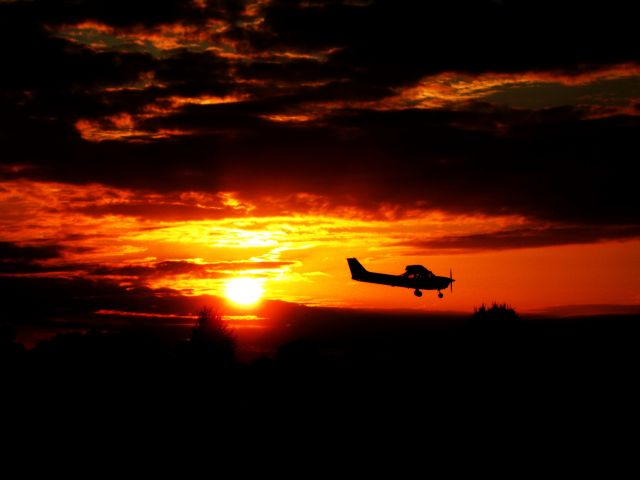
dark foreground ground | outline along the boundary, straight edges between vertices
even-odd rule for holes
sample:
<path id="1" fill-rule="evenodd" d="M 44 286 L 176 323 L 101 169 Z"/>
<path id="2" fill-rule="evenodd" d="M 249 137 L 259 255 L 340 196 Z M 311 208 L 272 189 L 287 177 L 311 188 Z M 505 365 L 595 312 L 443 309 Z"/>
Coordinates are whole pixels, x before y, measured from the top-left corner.
<path id="1" fill-rule="evenodd" d="M 584 452 L 612 444 L 621 456 L 634 447 L 639 415 L 638 375 L 640 363 L 640 318 L 636 316 L 605 316 L 580 318 L 477 321 L 462 317 L 444 317 L 437 319 L 403 318 L 394 323 L 390 317 L 360 314 L 338 328 L 299 329 L 270 353 L 241 363 L 228 344 L 214 337 L 175 341 L 142 332 L 94 332 L 62 334 L 27 351 L 5 337 L 2 350 L 3 413 L 6 424 L 15 424 L 20 432 L 43 428 L 50 433 L 79 428 L 84 436 L 116 434 L 125 442 L 133 441 L 121 433 L 131 431 L 160 438 L 169 430 L 196 429 L 208 435 L 220 435 L 222 425 L 229 425 L 239 437 L 258 435 L 262 443 L 285 432 L 290 442 L 307 436 L 329 435 L 337 442 L 361 442 L 364 438 L 388 441 L 433 438 L 440 444 L 456 448 L 460 442 L 480 446 L 499 441 L 500 448 L 516 449 L 525 438 L 542 448 L 563 449 L 579 447 Z"/>

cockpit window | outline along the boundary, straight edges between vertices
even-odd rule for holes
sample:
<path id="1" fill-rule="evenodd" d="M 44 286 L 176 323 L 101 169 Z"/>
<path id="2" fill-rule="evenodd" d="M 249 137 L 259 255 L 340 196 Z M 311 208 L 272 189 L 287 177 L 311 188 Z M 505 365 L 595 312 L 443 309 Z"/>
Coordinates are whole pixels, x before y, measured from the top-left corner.
<path id="1" fill-rule="evenodd" d="M 426 278 L 430 279 L 433 275 L 431 271 L 425 270 L 427 271 L 412 271 L 404 272 L 403 276 L 404 276 L 410 279 L 421 279 Z"/>

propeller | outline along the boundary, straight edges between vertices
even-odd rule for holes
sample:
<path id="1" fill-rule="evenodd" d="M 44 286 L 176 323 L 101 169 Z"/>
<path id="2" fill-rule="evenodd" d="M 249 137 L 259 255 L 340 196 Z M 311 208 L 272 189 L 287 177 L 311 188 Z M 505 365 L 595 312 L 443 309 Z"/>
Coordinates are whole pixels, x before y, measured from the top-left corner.
<path id="1" fill-rule="evenodd" d="M 455 281 L 452 277 L 452 270 L 450 267 L 450 288 L 451 294 L 453 291 L 453 282 Z"/>

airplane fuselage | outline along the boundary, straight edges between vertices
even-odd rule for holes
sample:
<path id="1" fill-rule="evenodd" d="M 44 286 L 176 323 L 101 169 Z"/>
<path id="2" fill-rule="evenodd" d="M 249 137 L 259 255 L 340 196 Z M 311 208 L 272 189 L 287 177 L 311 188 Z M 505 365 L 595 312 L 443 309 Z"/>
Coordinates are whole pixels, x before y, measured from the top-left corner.
<path id="1" fill-rule="evenodd" d="M 395 275 L 373 272 L 367 272 L 356 276 L 352 275 L 352 279 L 358 281 L 362 282 L 401 287 L 420 290 L 442 290 L 448 288 L 452 280 L 447 277 L 437 276 L 427 279 L 417 279 L 407 278 L 401 275 Z"/>
<path id="2" fill-rule="evenodd" d="M 416 296 L 422 296 L 421 290 L 438 290 L 438 297 L 443 298 L 441 291 L 451 286 L 455 280 L 451 277 L 438 276 L 434 274 L 421 265 L 410 265 L 406 267 L 406 272 L 401 275 L 394 275 L 368 271 L 360 264 L 356 258 L 349 258 L 347 259 L 353 280 L 361 282 L 413 289 Z"/>

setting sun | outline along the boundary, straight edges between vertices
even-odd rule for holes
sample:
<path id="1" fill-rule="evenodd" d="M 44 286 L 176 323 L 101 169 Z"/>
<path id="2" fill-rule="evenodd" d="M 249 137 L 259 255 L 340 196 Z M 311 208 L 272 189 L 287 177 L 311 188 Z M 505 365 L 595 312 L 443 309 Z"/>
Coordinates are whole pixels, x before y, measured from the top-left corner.
<path id="1" fill-rule="evenodd" d="M 229 281 L 226 286 L 226 297 L 233 302 L 242 305 L 250 305 L 256 303 L 262 296 L 264 292 L 262 285 L 262 281 L 254 278 L 236 278 Z"/>

